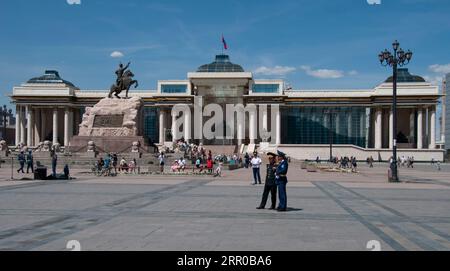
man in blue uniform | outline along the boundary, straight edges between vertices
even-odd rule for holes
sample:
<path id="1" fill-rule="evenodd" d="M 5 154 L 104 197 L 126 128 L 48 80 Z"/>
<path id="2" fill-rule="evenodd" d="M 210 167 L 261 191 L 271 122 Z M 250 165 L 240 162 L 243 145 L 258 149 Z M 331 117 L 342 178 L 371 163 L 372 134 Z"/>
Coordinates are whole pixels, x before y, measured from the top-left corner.
<path id="1" fill-rule="evenodd" d="M 287 209 L 287 200 L 286 187 L 288 180 L 287 181 L 288 163 L 286 158 L 286 154 L 280 151 L 277 151 L 278 155 L 278 159 L 279 163 L 276 170 L 276 183 L 278 187 L 279 195 L 279 204 L 277 210 L 277 211 L 281 212 L 285 212 Z"/>

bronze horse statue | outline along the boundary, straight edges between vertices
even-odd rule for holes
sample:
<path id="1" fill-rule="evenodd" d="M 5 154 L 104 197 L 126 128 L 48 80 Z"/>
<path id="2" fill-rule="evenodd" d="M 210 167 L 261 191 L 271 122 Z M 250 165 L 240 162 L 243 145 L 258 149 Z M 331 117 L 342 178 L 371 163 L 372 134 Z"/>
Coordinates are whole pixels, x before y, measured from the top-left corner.
<path id="1" fill-rule="evenodd" d="M 134 75 L 130 70 L 126 70 L 128 71 L 125 71 L 121 79 L 120 78 L 120 83 L 116 83 L 111 86 L 110 91 L 108 97 L 111 98 L 113 93 L 118 99 L 122 98 L 118 95 L 123 91 L 126 90 L 126 94 L 125 96 L 126 100 L 128 97 L 128 93 L 132 85 L 133 86 L 134 84 L 134 88 L 138 88 L 138 82 L 137 80 L 133 80 Z"/>

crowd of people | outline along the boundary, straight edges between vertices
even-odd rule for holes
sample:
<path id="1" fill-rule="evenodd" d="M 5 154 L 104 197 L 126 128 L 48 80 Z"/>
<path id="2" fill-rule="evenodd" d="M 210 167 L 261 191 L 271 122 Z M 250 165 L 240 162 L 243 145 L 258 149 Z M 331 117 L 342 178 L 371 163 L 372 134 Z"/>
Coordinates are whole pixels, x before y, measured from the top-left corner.
<path id="1" fill-rule="evenodd" d="M 404 157 L 406 156 L 400 156 L 402 157 L 398 157 L 397 162 L 398 160 L 398 165 L 401 167 L 414 168 L 414 157 L 412 156 Z M 432 165 L 434 160 L 435 159 L 432 159 Z"/>
<path id="2" fill-rule="evenodd" d="M 28 150 L 26 155 L 24 151 L 20 151 L 17 157 L 19 164 L 19 169 L 17 169 L 17 173 L 21 173 L 25 174 L 24 168 L 26 164 L 26 174 L 30 173 L 34 174 L 36 168 L 42 167 L 41 162 L 37 162 L 35 167 L 34 159 L 32 150 Z M 58 156 L 55 150 L 51 150 L 50 153 L 51 160 L 52 174 L 48 176 L 44 176 L 48 179 L 50 178 L 55 179 L 69 179 L 70 177 L 69 168 L 68 164 L 64 164 L 63 172 L 60 174 L 57 173 Z"/>
<path id="3" fill-rule="evenodd" d="M 344 157 L 337 158 L 339 157 L 333 157 L 331 162 L 336 165 L 339 167 L 337 168 L 346 169 L 351 169 L 352 172 L 356 172 L 357 170 L 357 161 L 356 157 L 351 156 L 351 157 L 344 156 Z M 317 157 L 316 160 L 317 163 L 319 163 L 321 158 Z M 369 157 L 367 161 L 369 161 L 370 158 Z"/>
<path id="4" fill-rule="evenodd" d="M 246 168 L 252 168 L 253 185 L 261 184 L 261 175 L 260 170 L 262 163 L 261 159 L 255 151 L 252 156 L 247 153 L 242 157 L 237 154 L 218 154 L 214 156 L 211 150 L 207 150 L 201 145 L 189 144 L 182 139 L 175 144 L 181 154 L 179 159 L 174 160 L 170 167 L 171 173 L 185 173 L 188 169 L 192 169 L 192 172 L 204 173 L 216 176 L 222 176 L 223 164 L 242 166 Z M 113 176 L 120 173 L 125 174 L 133 174 L 140 173 L 140 169 L 135 158 L 128 161 L 123 157 L 119 159 L 117 153 L 109 153 L 104 156 L 99 158 L 92 169 L 98 176 Z M 20 151 L 17 157 L 20 166 L 16 173 L 25 173 L 26 166 L 26 173 L 34 173 L 35 168 L 33 158 L 33 153 L 30 149 L 28 152 Z M 353 172 L 357 171 L 357 158 L 344 156 L 339 158 L 334 156 L 331 160 L 332 163 L 343 169 L 349 169 Z M 399 167 L 414 168 L 414 156 L 399 156 L 397 162 Z M 56 178 L 57 174 L 56 170 L 58 158 L 56 152 L 52 149 L 51 154 L 52 177 Z M 157 156 L 160 169 L 160 173 L 164 173 L 166 158 L 165 152 L 161 151 Z M 366 159 L 367 164 L 371 169 L 375 160 L 371 156 Z M 440 171 L 440 162 L 432 159 L 430 163 Z M 69 168 L 65 164 L 63 174 L 68 177 Z M 321 160 L 318 155 L 315 161 L 320 164 Z M 388 162 L 392 165 L 394 159 L 391 157 Z M 189 165 L 189 159 L 191 166 Z"/>
<path id="5" fill-rule="evenodd" d="M 214 175 L 216 177 L 222 174 L 223 163 L 233 161 L 234 163 L 237 159 L 237 156 L 229 156 L 221 155 L 213 156 L 212 150 L 207 150 L 201 145 L 191 144 L 187 144 L 183 139 L 179 139 L 175 145 L 179 152 L 184 154 L 178 159 L 174 160 L 170 167 L 171 173 L 184 173 L 189 167 L 188 163 L 185 157 L 189 158 L 191 162 L 192 172 L 205 173 Z M 160 173 L 164 173 L 164 169 L 166 162 L 166 156 L 164 152 L 159 152 L 158 158 L 160 169 Z"/>
<path id="6" fill-rule="evenodd" d="M 127 162 L 123 156 L 119 162 L 118 155 L 115 153 L 108 154 L 104 158 L 100 157 L 96 162 L 94 166 L 93 171 L 95 171 L 97 175 L 104 176 L 109 176 L 116 175 L 120 173 L 127 174 L 137 174 L 136 170 L 140 171 L 139 170 L 136 159 L 134 158 Z"/>

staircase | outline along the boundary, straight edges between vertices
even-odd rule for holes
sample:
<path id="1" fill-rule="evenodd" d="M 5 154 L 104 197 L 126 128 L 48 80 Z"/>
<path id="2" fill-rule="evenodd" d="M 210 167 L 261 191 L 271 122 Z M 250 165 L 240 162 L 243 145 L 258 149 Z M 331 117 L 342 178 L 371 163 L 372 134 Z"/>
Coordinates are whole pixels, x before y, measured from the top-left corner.
<path id="1" fill-rule="evenodd" d="M 230 155 L 234 154 L 238 152 L 237 147 L 236 145 L 203 145 L 203 147 L 206 151 L 207 154 L 210 149 L 213 155 L 213 156 L 221 154 L 226 155 Z"/>

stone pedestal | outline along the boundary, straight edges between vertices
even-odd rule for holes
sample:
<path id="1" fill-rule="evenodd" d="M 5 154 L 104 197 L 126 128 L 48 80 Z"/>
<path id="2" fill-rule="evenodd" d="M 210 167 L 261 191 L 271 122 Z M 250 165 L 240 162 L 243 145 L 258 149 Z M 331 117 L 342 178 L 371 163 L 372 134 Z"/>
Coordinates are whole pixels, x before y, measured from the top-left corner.
<path id="1" fill-rule="evenodd" d="M 101 100 L 93 107 L 87 107 L 80 126 L 79 132 L 79 136 L 112 137 L 129 137 L 142 135 L 142 129 L 141 125 L 142 121 L 142 110 L 143 102 L 141 98 L 137 97 L 129 99 L 105 98 Z"/>
<path id="2" fill-rule="evenodd" d="M 69 150 L 73 152 L 86 152 L 90 141 L 94 143 L 97 152 L 113 152 L 117 153 L 130 152 L 134 142 L 138 142 L 141 146 L 145 146 L 144 138 L 142 136 L 142 125 L 143 121 L 142 116 L 143 100 L 137 96 L 129 99 L 105 98 L 101 100 L 93 107 L 86 108 L 86 112 L 83 117 L 78 136 L 74 136 L 70 142 Z"/>

